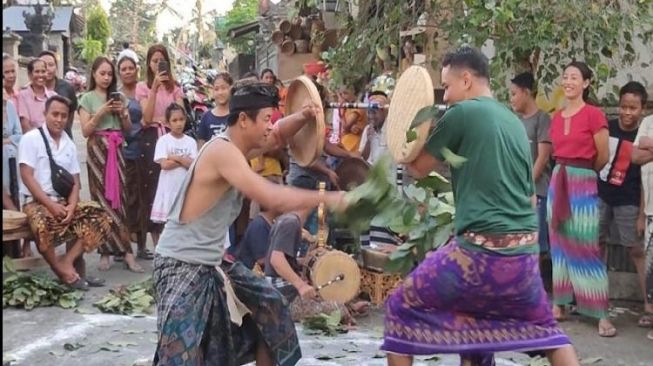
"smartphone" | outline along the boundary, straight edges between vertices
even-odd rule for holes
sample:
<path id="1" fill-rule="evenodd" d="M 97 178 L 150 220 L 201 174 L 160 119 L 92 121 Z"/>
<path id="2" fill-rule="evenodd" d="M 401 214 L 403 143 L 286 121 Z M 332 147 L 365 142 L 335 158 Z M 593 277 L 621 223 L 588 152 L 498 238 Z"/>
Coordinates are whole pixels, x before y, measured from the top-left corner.
<path id="1" fill-rule="evenodd" d="M 121 93 L 119 92 L 112 92 L 110 95 L 110 97 L 112 100 L 117 102 L 121 100 Z"/>
<path id="2" fill-rule="evenodd" d="M 158 64 L 158 71 L 161 73 L 168 73 L 169 71 L 169 67 L 168 63 L 164 60 L 161 60 Z"/>

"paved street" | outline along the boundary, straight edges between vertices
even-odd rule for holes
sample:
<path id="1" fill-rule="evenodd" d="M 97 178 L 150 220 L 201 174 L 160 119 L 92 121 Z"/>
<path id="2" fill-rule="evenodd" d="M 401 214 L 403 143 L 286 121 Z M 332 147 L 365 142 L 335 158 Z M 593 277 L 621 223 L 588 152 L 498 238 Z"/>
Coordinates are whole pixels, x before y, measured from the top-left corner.
<path id="1" fill-rule="evenodd" d="M 151 263 L 140 262 L 147 268 L 146 274 L 133 274 L 116 265 L 109 272 L 103 273 L 96 271 L 99 255 L 93 254 L 87 256 L 89 274 L 107 279 L 107 287 L 90 290 L 77 310 L 66 310 L 56 307 L 31 310 L 3 309 L 3 360 L 12 360 L 11 365 L 119 366 L 150 365 L 156 340 L 156 319 L 154 314 L 143 317 L 133 317 L 102 314 L 91 305 L 105 295 L 110 287 L 120 284 L 129 284 L 146 278 L 151 272 Z M 620 304 L 634 309 L 616 308 L 614 322 L 620 334 L 611 340 L 598 337 L 595 323 L 573 319 L 564 323 L 564 327 L 573 340 L 585 365 L 608 366 L 653 366 L 653 342 L 645 340 L 646 330 L 636 327 L 638 304 Z M 377 310 L 368 317 L 360 320 L 358 329 L 336 337 L 309 335 L 299 324 L 297 327 L 304 357 L 299 366 L 320 366 L 343 365 L 372 366 L 385 365 L 385 356 L 377 350 L 381 342 L 383 315 L 381 310 Z M 505 353 L 499 355 L 498 365 L 505 366 L 543 365 L 532 361 L 522 354 Z M 452 366 L 458 365 L 458 358 L 454 356 L 441 356 L 433 359 L 420 358 L 415 365 L 429 365 Z M 78 128 L 74 133 L 79 147 L 83 173 L 82 182 L 86 182 L 85 151 Z M 77 349 L 69 352 L 63 348 L 66 343 Z M 88 192 L 84 189 L 83 198 L 88 196 Z"/>

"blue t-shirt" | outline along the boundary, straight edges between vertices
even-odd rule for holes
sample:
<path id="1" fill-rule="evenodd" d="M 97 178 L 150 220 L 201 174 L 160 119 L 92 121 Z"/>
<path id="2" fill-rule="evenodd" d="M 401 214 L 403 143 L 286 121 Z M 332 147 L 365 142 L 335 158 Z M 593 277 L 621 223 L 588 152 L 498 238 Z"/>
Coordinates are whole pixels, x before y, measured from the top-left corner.
<path id="1" fill-rule="evenodd" d="M 214 115 L 212 111 L 208 111 L 202 116 L 198 130 L 198 138 L 205 141 L 209 141 L 213 137 L 221 134 L 225 132 L 228 126 L 227 123 L 227 115 L 223 116 L 218 116 Z"/>
<path id="2" fill-rule="evenodd" d="M 249 223 L 237 250 L 237 259 L 250 269 L 253 268 L 257 260 L 265 258 L 269 244 L 269 238 L 271 227 L 267 220 L 260 213 Z"/>

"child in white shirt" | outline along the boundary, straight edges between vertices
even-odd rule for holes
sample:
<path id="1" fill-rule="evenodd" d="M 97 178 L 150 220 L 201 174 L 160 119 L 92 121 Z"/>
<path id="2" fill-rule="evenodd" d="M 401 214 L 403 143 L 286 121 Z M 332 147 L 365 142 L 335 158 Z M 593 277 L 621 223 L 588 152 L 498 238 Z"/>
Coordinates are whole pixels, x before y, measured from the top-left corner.
<path id="1" fill-rule="evenodd" d="M 165 116 L 170 128 L 170 132 L 160 138 L 157 142 L 154 157 L 154 161 L 161 165 L 161 170 L 150 219 L 154 222 L 161 223 L 165 223 L 170 209 L 177 194 L 180 190 L 187 172 L 198 153 L 196 141 L 183 133 L 186 121 L 186 115 L 182 107 L 173 102 L 166 110 Z"/>

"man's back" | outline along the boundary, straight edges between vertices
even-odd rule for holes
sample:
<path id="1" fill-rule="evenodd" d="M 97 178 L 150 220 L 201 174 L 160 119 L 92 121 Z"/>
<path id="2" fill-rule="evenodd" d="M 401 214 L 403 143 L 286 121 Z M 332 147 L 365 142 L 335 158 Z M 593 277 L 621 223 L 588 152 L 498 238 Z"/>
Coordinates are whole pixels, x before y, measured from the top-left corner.
<path id="1" fill-rule="evenodd" d="M 532 180 L 532 165 L 530 149 L 524 127 L 518 117 L 500 103 L 489 97 L 479 97 L 454 104 L 436 126 L 426 147 L 429 152 L 440 160 L 444 160 L 448 150 L 467 159 L 460 167 L 452 167 L 453 188 L 456 202 L 455 230 L 458 235 L 467 232 L 502 234 L 506 233 L 525 232 L 537 230 L 536 216 L 530 199 L 534 192 L 534 186 Z"/>

